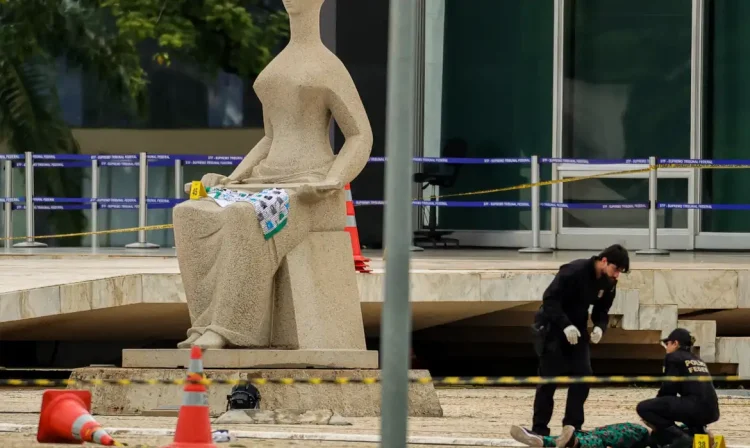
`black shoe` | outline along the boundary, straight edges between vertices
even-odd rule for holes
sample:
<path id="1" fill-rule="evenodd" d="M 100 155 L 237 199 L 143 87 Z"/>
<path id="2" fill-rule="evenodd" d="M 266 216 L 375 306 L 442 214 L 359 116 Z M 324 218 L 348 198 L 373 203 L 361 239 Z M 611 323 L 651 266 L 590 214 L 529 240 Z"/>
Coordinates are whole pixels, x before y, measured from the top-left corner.
<path id="1" fill-rule="evenodd" d="M 511 437 L 515 440 L 525 445 L 532 447 L 544 447 L 544 442 L 543 437 L 533 432 L 521 427 L 517 426 L 512 426 L 510 432 Z"/>
<path id="2" fill-rule="evenodd" d="M 693 438 L 686 433 L 686 432 L 679 428 L 673 426 L 661 432 L 665 437 L 671 441 L 668 444 L 664 445 L 664 448 L 692 448 L 693 444 Z"/>

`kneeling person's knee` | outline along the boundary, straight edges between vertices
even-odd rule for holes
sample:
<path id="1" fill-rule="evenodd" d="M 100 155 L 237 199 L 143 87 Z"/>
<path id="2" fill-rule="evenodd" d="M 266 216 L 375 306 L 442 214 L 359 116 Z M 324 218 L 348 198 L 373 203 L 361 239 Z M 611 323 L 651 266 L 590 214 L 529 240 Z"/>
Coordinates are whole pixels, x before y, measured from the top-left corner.
<path id="1" fill-rule="evenodd" d="M 645 415 L 648 415 L 651 409 L 650 410 L 651 407 L 649 401 L 651 400 L 646 400 L 638 403 L 636 407 L 636 411 L 638 415 L 642 418 L 645 418 Z"/>

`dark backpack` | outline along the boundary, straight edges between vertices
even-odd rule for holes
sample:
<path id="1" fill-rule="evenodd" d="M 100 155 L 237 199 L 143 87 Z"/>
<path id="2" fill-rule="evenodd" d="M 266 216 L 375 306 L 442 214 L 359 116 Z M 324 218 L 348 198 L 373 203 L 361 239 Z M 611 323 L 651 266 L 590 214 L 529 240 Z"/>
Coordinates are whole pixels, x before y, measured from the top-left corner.
<path id="1" fill-rule="evenodd" d="M 261 398 L 260 393 L 254 385 L 250 384 L 244 384 L 242 385 L 237 385 L 232 388 L 231 393 L 227 397 L 227 410 L 242 409 L 260 409 L 260 404 Z"/>

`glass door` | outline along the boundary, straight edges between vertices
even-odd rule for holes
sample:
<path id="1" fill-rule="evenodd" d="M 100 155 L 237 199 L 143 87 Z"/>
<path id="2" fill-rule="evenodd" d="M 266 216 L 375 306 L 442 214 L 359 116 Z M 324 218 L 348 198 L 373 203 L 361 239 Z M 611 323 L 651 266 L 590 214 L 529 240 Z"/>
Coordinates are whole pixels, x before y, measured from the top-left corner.
<path id="1" fill-rule="evenodd" d="M 555 210 L 558 226 L 557 249 L 585 249 L 596 250 L 618 242 L 630 249 L 648 248 L 648 219 L 649 185 L 648 172 L 623 174 L 563 183 L 556 189 L 555 202 L 568 205 Z M 657 214 L 658 246 L 665 249 L 678 250 L 692 249 L 692 236 L 694 232 L 694 210 L 678 209 L 659 209 Z M 694 198 L 693 189 L 693 169 L 665 169 L 658 172 L 659 178 L 657 185 L 658 202 L 675 203 L 692 203 Z M 647 167 L 647 165 L 562 165 L 556 167 L 557 177 L 563 179 L 602 174 L 613 171 L 630 170 Z"/>
<path id="2" fill-rule="evenodd" d="M 557 176 L 565 178 L 647 167 L 624 163 L 626 159 L 646 159 L 651 156 L 689 159 L 694 151 L 691 138 L 693 19 L 692 0 L 562 0 L 564 13 L 563 59 L 559 114 L 561 125 L 555 157 L 577 159 L 577 163 L 556 165 Z M 649 185 L 647 172 L 565 183 L 555 189 L 555 201 L 571 204 L 570 208 L 558 208 L 555 213 L 556 245 L 558 249 L 599 249 L 617 241 L 633 249 L 648 247 L 648 200 Z M 669 209 L 658 212 L 659 246 L 666 249 L 693 249 L 696 211 Z M 696 199 L 692 169 L 673 169 L 659 171 L 658 202 L 687 203 Z M 625 209 L 599 207 L 595 204 L 641 204 Z M 605 159 L 608 164 L 596 164 Z"/>

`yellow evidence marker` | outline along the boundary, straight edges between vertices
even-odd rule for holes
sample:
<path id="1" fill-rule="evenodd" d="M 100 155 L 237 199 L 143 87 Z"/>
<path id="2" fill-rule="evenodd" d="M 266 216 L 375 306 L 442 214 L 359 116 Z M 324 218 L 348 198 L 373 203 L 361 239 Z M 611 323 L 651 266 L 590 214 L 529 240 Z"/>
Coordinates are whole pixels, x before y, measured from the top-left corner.
<path id="1" fill-rule="evenodd" d="M 726 444 L 723 436 L 719 435 L 714 435 L 713 437 L 714 441 L 713 446 L 710 448 L 726 448 Z"/>
<path id="2" fill-rule="evenodd" d="M 194 181 L 191 183 L 190 194 L 190 199 L 193 200 L 202 198 L 207 196 L 206 188 L 203 185 L 201 181 Z"/>
<path id="3" fill-rule="evenodd" d="M 695 435 L 694 438 L 693 448 L 712 448 L 710 445 L 709 440 L 709 436 L 707 435 Z"/>

